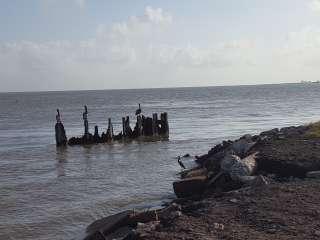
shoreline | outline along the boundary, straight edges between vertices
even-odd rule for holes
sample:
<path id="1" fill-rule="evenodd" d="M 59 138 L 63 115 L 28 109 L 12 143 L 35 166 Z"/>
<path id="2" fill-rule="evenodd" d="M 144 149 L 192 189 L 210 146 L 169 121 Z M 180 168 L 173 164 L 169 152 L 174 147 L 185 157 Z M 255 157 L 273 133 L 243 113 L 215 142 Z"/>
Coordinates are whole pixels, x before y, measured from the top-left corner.
<path id="1" fill-rule="evenodd" d="M 181 180 L 173 183 L 175 193 L 178 197 L 165 206 L 156 210 L 136 212 L 132 210 L 122 212 L 96 221 L 88 226 L 85 240 L 116 239 L 238 239 L 269 239 L 273 237 L 280 239 L 313 239 L 320 238 L 320 208 L 318 204 L 320 200 L 320 123 L 294 127 L 289 127 L 267 131 L 254 136 L 246 135 L 234 141 L 227 140 L 215 146 L 204 155 L 196 157 L 197 167 L 181 172 Z"/>

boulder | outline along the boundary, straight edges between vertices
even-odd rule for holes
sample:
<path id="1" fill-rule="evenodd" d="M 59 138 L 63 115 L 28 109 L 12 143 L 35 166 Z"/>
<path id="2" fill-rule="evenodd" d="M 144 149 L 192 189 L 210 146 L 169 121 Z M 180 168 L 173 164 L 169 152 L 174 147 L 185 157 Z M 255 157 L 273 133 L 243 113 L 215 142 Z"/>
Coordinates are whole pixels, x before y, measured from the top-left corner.
<path id="1" fill-rule="evenodd" d="M 248 176 L 253 175 L 257 168 L 256 157 L 257 153 L 254 153 L 242 159 L 239 156 L 231 154 L 227 154 L 223 159 L 220 166 L 222 171 L 229 174 L 232 180 L 237 181 L 239 180 L 239 177 L 244 176 Z"/>
<path id="2" fill-rule="evenodd" d="M 280 133 L 282 134 L 286 137 L 293 137 L 302 135 L 307 129 L 307 126 L 291 126 L 289 127 L 285 127 L 280 129 Z"/>
<path id="3" fill-rule="evenodd" d="M 229 173 L 232 180 L 238 180 L 240 177 L 245 176 L 249 176 L 254 174 L 257 169 L 256 157 L 258 153 L 254 153 L 239 161 L 236 161 L 231 167 Z"/>
<path id="4" fill-rule="evenodd" d="M 105 239 L 108 240 L 127 240 L 132 239 L 131 236 L 132 238 L 134 234 L 133 229 L 127 226 L 120 228 L 108 235 Z"/>
<path id="5" fill-rule="evenodd" d="M 311 172 L 307 172 L 306 175 L 307 178 L 313 178 L 320 179 L 320 171 L 309 171 Z"/>
<path id="6" fill-rule="evenodd" d="M 313 171 L 320 171 L 320 143 L 319 139 L 306 139 L 286 138 L 285 140 L 281 140 L 275 139 L 271 141 L 266 142 L 262 142 L 255 146 L 251 151 L 258 151 L 259 155 L 257 156 L 257 160 L 259 172 L 264 172 L 267 174 L 274 174 L 278 177 L 282 177 L 287 178 L 291 177 L 305 178 L 307 173 Z"/>
<path id="7" fill-rule="evenodd" d="M 102 233 L 98 231 L 94 232 L 90 234 L 89 234 L 83 239 L 86 240 L 106 240 L 106 239 Z"/>
<path id="8" fill-rule="evenodd" d="M 191 178 L 201 176 L 207 176 L 207 169 L 205 168 L 196 168 L 194 169 L 193 169 L 181 172 L 181 178 L 185 179 L 186 178 Z"/>
<path id="9" fill-rule="evenodd" d="M 239 156 L 242 157 L 246 156 L 250 149 L 254 146 L 256 142 L 252 142 L 247 140 L 246 138 L 242 138 L 232 143 L 230 147 L 228 147 L 228 151 L 233 153 L 234 154 Z"/>
<path id="10" fill-rule="evenodd" d="M 266 178 L 261 175 L 257 175 L 259 176 L 240 176 L 238 179 L 240 182 L 246 186 L 252 187 L 253 188 L 258 188 L 269 184 L 269 183 L 266 179 Z"/>
<path id="11" fill-rule="evenodd" d="M 135 213 L 131 210 L 129 210 L 110 216 L 97 220 L 91 224 L 87 227 L 87 233 L 90 235 L 88 236 L 95 235 L 93 234 L 100 235 L 96 232 L 102 233 L 102 236 L 107 236 L 112 233 L 116 231 L 117 229 L 130 225 L 132 221 L 131 220 L 131 216 Z"/>
<path id="12" fill-rule="evenodd" d="M 260 133 L 260 136 L 274 137 L 278 135 L 279 131 L 279 129 L 277 128 L 276 128 L 266 131 Z"/>
<path id="13" fill-rule="evenodd" d="M 230 154 L 226 154 L 224 158 L 222 160 L 220 164 L 220 167 L 222 171 L 226 172 L 230 172 L 232 166 L 237 162 L 241 161 L 241 158 L 239 156 L 232 154 L 228 153 Z"/>
<path id="14" fill-rule="evenodd" d="M 175 193 L 178 198 L 184 198 L 189 197 L 195 195 L 199 195 L 203 193 L 205 191 L 206 187 L 207 177 L 203 176 L 198 176 L 200 177 L 195 177 L 186 179 L 179 181 L 174 182 L 173 184 L 173 188 Z"/>

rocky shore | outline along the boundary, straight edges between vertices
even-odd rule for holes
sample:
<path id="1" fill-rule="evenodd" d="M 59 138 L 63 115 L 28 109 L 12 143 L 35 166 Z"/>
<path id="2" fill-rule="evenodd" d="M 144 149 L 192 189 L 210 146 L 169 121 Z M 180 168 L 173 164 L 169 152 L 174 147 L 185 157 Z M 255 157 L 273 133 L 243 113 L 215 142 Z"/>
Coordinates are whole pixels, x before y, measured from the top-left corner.
<path id="1" fill-rule="evenodd" d="M 202 156 L 196 156 L 197 168 L 181 171 L 181 180 L 174 182 L 173 186 L 177 199 L 157 210 L 137 212 L 133 211 L 127 211 L 98 220 L 88 226 L 85 240 L 126 239 L 250 239 L 320 239 L 320 122 L 303 126 L 273 129 L 254 136 L 246 135 L 234 141 L 225 141 L 215 146 Z"/>

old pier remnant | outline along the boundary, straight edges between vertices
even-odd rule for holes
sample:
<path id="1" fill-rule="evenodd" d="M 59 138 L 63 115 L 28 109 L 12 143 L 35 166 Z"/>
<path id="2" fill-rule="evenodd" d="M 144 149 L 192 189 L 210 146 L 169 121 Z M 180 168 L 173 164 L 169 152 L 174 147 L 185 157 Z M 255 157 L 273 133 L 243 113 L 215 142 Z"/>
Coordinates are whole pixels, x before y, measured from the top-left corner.
<path id="1" fill-rule="evenodd" d="M 133 129 L 131 128 L 129 116 L 122 117 L 122 130 L 119 134 L 114 134 L 114 129 L 113 124 L 110 117 L 108 120 L 108 126 L 105 133 L 104 131 L 100 136 L 97 124 L 94 129 L 94 136 L 89 132 L 88 109 L 86 105 L 84 107 L 83 117 L 84 131 L 84 135 L 80 137 L 73 137 L 68 140 L 65 135 L 65 131 L 60 119 L 60 114 L 58 110 L 56 129 L 56 141 L 58 146 L 67 144 L 72 145 L 80 145 L 100 143 L 105 143 L 114 141 L 129 140 L 160 140 L 169 138 L 169 133 L 168 116 L 166 112 L 160 114 L 160 120 L 157 113 L 153 113 L 152 117 L 147 117 L 142 114 L 141 106 L 139 103 L 139 108 L 135 111 L 136 117 L 136 122 Z"/>
<path id="2" fill-rule="evenodd" d="M 90 138 L 89 129 L 88 116 L 88 112 L 86 104 L 84 107 L 85 111 L 83 113 L 84 129 L 84 135 L 87 140 Z"/>
<path id="3" fill-rule="evenodd" d="M 67 140 L 66 133 L 64 127 L 64 126 L 61 121 L 61 118 L 59 109 L 57 109 L 56 122 L 55 127 L 55 131 L 56 145 L 59 146 L 65 146 L 67 144 Z"/>

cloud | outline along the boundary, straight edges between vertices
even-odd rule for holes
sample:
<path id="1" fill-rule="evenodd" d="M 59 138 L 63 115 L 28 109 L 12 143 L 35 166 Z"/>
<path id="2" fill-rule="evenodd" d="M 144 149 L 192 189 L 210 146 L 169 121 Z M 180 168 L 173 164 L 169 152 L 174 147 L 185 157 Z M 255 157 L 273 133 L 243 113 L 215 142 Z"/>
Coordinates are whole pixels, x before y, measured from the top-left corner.
<path id="1" fill-rule="evenodd" d="M 208 46 L 199 46 L 191 39 L 183 39 L 179 37 L 180 31 L 172 15 L 162 9 L 148 6 L 141 15 L 129 17 L 126 21 L 115 23 L 110 26 L 102 24 L 97 27 L 96 35 L 89 39 L 78 41 L 68 41 L 38 42 L 22 41 L 14 43 L 0 43 L 0 78 L 2 91 L 31 90 L 103 89 L 116 88 L 160 87 L 225 84 L 249 80 L 256 81 L 269 81 L 276 78 L 278 73 L 283 79 L 300 80 L 305 73 L 306 68 L 316 68 L 320 63 L 320 31 L 312 28 L 289 34 L 284 45 L 271 48 L 266 48 L 249 39 L 228 40 L 220 42 L 208 38 Z"/>
<path id="2" fill-rule="evenodd" d="M 313 0 L 309 3 L 311 4 L 309 5 L 311 10 L 313 11 L 320 12 L 320 0 Z"/>

